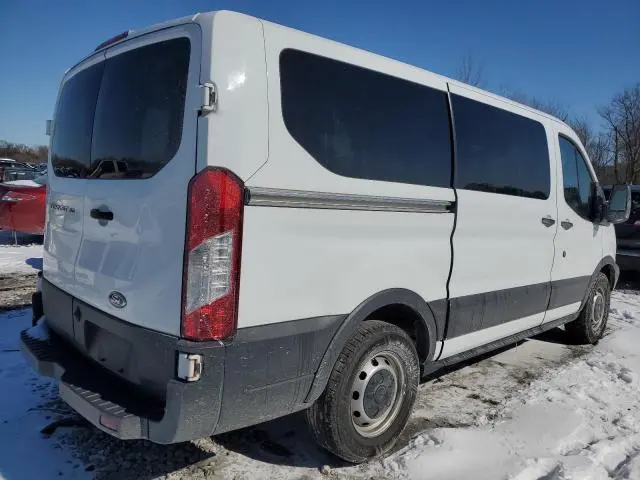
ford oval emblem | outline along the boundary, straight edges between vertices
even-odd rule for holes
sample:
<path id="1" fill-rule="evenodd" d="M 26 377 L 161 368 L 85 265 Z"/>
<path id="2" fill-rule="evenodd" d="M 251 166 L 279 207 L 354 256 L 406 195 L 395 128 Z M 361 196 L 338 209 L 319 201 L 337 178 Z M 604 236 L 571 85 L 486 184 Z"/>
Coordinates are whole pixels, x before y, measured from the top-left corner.
<path id="1" fill-rule="evenodd" d="M 114 291 L 109 294 L 109 301 L 114 307 L 119 308 L 123 308 L 127 305 L 127 301 L 125 296 L 121 293 L 117 291 Z"/>

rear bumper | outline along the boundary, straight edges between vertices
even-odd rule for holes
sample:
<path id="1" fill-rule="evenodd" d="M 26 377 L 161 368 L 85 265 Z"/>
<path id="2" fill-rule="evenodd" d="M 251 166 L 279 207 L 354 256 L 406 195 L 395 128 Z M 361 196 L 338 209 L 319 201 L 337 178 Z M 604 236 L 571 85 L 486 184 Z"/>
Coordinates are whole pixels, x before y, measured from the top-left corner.
<path id="1" fill-rule="evenodd" d="M 345 315 L 325 316 L 241 329 L 231 342 L 191 342 L 124 322 L 81 302 L 43 279 L 41 294 L 34 295 L 34 309 L 45 312 L 37 324 L 21 333 L 20 345 L 25 358 L 42 375 L 57 379 L 61 398 L 96 427 L 120 439 L 144 439 L 163 444 L 192 440 L 264 422 L 308 407 L 315 399 L 309 392 L 322 358 Z M 178 353 L 201 354 L 203 367 L 200 379 L 194 382 L 186 382 L 177 378 Z"/>
<path id="2" fill-rule="evenodd" d="M 620 270 L 627 271 L 640 271 L 640 250 L 632 249 L 618 249 L 616 257 L 616 262 L 620 268 Z"/>
<path id="3" fill-rule="evenodd" d="M 208 436 L 215 431 L 221 404 L 223 369 L 214 366 L 223 364 L 215 357 L 223 353 L 224 348 L 212 348 L 206 355 L 207 368 L 198 382 L 189 383 L 167 378 L 165 400 L 161 399 L 112 374 L 101 366 L 88 360 L 52 331 L 44 318 L 35 326 L 21 333 L 20 346 L 25 358 L 42 375 L 58 379 L 60 397 L 76 411 L 98 428 L 120 439 L 146 439 L 163 444 L 180 442 Z"/>

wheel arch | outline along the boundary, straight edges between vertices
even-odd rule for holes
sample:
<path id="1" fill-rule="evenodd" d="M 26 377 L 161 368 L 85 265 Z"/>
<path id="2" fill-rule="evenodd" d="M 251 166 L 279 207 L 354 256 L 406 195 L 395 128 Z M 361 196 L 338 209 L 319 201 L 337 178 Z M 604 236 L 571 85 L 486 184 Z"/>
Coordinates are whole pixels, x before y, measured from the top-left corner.
<path id="1" fill-rule="evenodd" d="M 382 320 L 396 325 L 406 331 L 413 328 L 413 336 L 421 363 L 433 359 L 436 353 L 436 340 L 442 339 L 446 315 L 446 299 L 439 300 L 428 303 L 418 294 L 408 289 L 394 288 L 379 292 L 371 296 L 361 303 L 347 316 L 338 330 L 333 337 L 321 361 L 304 403 L 311 403 L 319 397 L 326 385 L 334 365 L 345 344 L 361 322 L 371 319 Z"/>
<path id="2" fill-rule="evenodd" d="M 608 255 L 602 258 L 596 267 L 591 277 L 580 306 L 580 312 L 588 300 L 589 295 L 596 281 L 597 276 L 601 273 L 604 273 L 609 281 L 610 286 L 612 291 L 615 287 L 619 277 L 619 268 L 616 263 L 614 258 Z"/>

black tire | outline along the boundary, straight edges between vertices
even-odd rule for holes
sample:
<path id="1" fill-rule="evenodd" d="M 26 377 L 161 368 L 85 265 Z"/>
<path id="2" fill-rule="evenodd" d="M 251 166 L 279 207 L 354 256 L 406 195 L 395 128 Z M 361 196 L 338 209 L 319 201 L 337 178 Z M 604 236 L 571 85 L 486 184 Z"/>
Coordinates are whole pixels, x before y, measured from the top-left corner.
<path id="1" fill-rule="evenodd" d="M 416 396 L 420 373 L 419 362 L 414 343 L 403 330 L 396 326 L 382 321 L 371 320 L 362 323 L 347 342 L 336 362 L 330 375 L 326 389 L 306 414 L 307 422 L 313 436 L 321 446 L 348 462 L 359 463 L 388 452 L 393 446 L 408 421 Z M 362 403 L 368 402 L 369 412 L 378 413 L 381 424 L 378 430 L 369 430 L 369 424 L 355 425 L 363 420 L 354 404 L 360 396 L 354 389 L 362 388 Z M 370 369 L 371 373 L 368 378 L 365 369 Z M 377 360 L 386 361 L 386 366 Z M 384 411 L 392 412 L 387 416 Z M 384 384 L 385 388 L 378 388 Z"/>
<path id="2" fill-rule="evenodd" d="M 587 300 L 577 319 L 567 324 L 565 328 L 568 336 L 571 341 L 577 344 L 596 344 L 602 337 L 606 328 L 608 317 L 610 301 L 610 285 L 607 276 L 603 273 L 599 273 L 594 282 L 588 294 Z M 602 318 L 600 318 L 600 309 L 602 309 Z"/>

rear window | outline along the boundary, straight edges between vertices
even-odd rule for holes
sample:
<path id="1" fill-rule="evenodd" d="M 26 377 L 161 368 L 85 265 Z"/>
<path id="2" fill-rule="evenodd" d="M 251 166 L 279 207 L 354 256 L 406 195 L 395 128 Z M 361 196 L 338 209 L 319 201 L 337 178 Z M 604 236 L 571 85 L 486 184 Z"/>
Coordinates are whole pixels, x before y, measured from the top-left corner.
<path id="1" fill-rule="evenodd" d="M 84 177 L 90 161 L 91 147 L 91 134 L 96 103 L 100 85 L 104 64 L 100 63 L 85 69 L 75 75 L 65 83 L 60 95 L 55 119 L 54 134 L 52 139 L 51 156 L 54 171 L 57 176 L 70 177 Z"/>
<path id="2" fill-rule="evenodd" d="M 178 38 L 141 47 L 116 56 L 80 72 L 65 83 L 60 96 L 52 141 L 52 163 L 56 176 L 109 179 L 131 179 L 148 178 L 156 173 L 173 158 L 180 144 L 185 102 L 190 51 L 189 38 Z"/>

